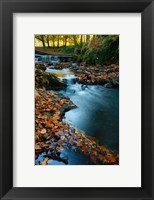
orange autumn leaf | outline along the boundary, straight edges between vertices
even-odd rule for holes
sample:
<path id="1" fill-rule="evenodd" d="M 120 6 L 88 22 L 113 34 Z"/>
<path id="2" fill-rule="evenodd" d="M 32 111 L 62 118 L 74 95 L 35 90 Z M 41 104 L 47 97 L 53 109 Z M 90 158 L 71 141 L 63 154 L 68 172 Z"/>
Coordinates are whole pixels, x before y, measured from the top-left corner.
<path id="1" fill-rule="evenodd" d="M 96 150 L 92 150 L 91 153 L 92 154 L 96 156 L 97 155 L 97 151 Z"/>
<path id="2" fill-rule="evenodd" d="M 61 138 L 60 136 L 61 140 L 65 140 L 65 136 L 61 136 Z"/>
<path id="3" fill-rule="evenodd" d="M 59 148 L 61 152 L 62 150 L 63 152 L 63 148 L 64 149 L 62 145 L 61 144 Z"/>
<path id="4" fill-rule="evenodd" d="M 52 123 L 48 121 L 46 124 L 46 127 L 53 127 L 54 126 L 53 123 Z"/>
<path id="5" fill-rule="evenodd" d="M 58 129 L 55 129 L 53 126 L 52 131 L 54 133 L 58 131 Z"/>
<path id="6" fill-rule="evenodd" d="M 89 151 L 88 147 L 87 146 L 84 146 L 80 149 L 83 149 L 81 150 L 85 152 L 85 153 Z"/>
<path id="7" fill-rule="evenodd" d="M 115 163 L 116 162 L 116 158 L 112 155 L 107 155 L 106 157 L 109 162 L 111 163 Z"/>
<path id="8" fill-rule="evenodd" d="M 91 160 L 95 161 L 96 159 L 96 157 L 92 155 L 90 155 Z"/>
<path id="9" fill-rule="evenodd" d="M 41 132 L 41 134 L 45 134 L 46 133 L 46 129 L 42 129 Z"/>
<path id="10" fill-rule="evenodd" d="M 99 158 L 101 161 L 104 160 L 104 156 L 103 155 L 99 155 Z"/>
<path id="11" fill-rule="evenodd" d="M 40 95 L 38 91 L 39 90 L 35 90 L 35 97 L 38 98 L 40 97 Z"/>
<path id="12" fill-rule="evenodd" d="M 42 149 L 39 144 L 35 144 L 35 151 L 38 152 L 42 152 Z"/>

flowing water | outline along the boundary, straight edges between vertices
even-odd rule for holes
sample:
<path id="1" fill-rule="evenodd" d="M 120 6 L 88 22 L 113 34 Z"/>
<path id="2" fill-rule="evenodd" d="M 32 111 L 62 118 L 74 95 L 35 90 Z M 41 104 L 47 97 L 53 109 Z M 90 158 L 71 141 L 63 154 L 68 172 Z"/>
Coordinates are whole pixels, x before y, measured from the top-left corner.
<path id="1" fill-rule="evenodd" d="M 107 88 L 98 85 L 92 86 L 93 85 L 88 86 L 77 83 L 77 77 L 68 69 L 59 70 L 55 70 L 53 66 L 51 66 L 45 71 L 52 73 L 67 84 L 67 88 L 59 92 L 69 97 L 73 103 L 78 107 L 65 113 L 65 120 L 80 130 L 84 131 L 88 136 L 93 136 L 97 139 L 99 143 L 111 149 L 119 151 L 119 89 Z M 93 165 L 93 164 L 88 157 L 81 153 L 72 151 L 68 148 L 65 148 L 62 152 L 60 156 L 68 158 L 68 165 Z M 38 158 L 35 162 L 36 166 L 37 165 L 44 160 L 45 151 Z M 64 163 L 56 160 L 54 160 L 48 165 L 65 165 Z"/>
<path id="2" fill-rule="evenodd" d="M 111 88 L 106 88 L 102 86 L 96 85 L 92 85 L 88 86 L 77 83 L 77 78 L 69 69 L 57 70 L 53 69 L 49 69 L 46 71 L 53 73 L 62 80 L 66 82 L 68 86 L 66 90 L 61 91 L 61 93 L 69 97 L 73 103 L 78 107 L 65 113 L 66 120 L 75 127 L 85 132 L 88 136 L 93 136 L 97 139 L 99 143 L 107 147 L 118 151 L 119 147 L 119 89 Z"/>

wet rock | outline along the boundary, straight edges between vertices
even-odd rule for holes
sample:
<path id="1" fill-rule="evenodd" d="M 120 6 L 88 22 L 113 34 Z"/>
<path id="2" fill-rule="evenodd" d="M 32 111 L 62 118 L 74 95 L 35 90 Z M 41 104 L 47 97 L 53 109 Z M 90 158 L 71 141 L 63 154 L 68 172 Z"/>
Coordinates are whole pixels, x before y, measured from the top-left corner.
<path id="1" fill-rule="evenodd" d="M 119 67 L 113 67 L 115 68 L 110 68 L 105 71 L 109 73 L 110 72 L 119 72 Z"/>
<path id="2" fill-rule="evenodd" d="M 83 85 L 82 83 L 81 88 L 83 90 L 84 90 L 89 87 L 87 85 Z"/>
<path id="3" fill-rule="evenodd" d="M 45 71 L 46 69 L 46 65 L 44 64 L 35 64 L 35 69 L 39 69 Z"/>
<path id="4" fill-rule="evenodd" d="M 114 87 L 120 86 L 119 85 L 119 83 L 116 78 L 111 78 L 111 82 L 113 86 Z"/>
<path id="5" fill-rule="evenodd" d="M 37 88 L 41 88 L 45 87 L 48 90 L 59 90 L 63 89 L 67 87 L 67 85 L 60 81 L 59 80 L 59 79 L 50 73 L 46 72 L 44 72 L 44 71 L 40 69 L 36 69 L 35 72 L 35 87 Z"/>
<path id="6" fill-rule="evenodd" d="M 103 85 L 108 83 L 110 82 L 106 79 L 102 79 L 98 81 L 98 84 Z"/>
<path id="7" fill-rule="evenodd" d="M 112 88 L 112 84 L 111 83 L 107 83 L 103 86 L 107 88 Z"/>
<path id="8" fill-rule="evenodd" d="M 77 63 L 72 63 L 72 67 L 77 67 Z"/>

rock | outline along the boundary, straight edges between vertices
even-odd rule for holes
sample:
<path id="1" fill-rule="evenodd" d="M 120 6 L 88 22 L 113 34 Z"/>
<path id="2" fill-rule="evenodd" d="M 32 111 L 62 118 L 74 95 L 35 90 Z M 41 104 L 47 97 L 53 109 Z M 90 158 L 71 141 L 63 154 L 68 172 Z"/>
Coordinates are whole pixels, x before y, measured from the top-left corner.
<path id="1" fill-rule="evenodd" d="M 105 71 L 109 73 L 110 72 L 118 72 L 119 71 L 119 67 L 113 67 L 115 68 L 110 68 Z"/>
<path id="2" fill-rule="evenodd" d="M 68 158 L 66 157 L 61 157 L 59 160 L 66 164 L 68 164 Z"/>
<path id="3" fill-rule="evenodd" d="M 98 84 L 102 85 L 107 84 L 110 82 L 106 79 L 102 79 L 98 81 Z"/>
<path id="4" fill-rule="evenodd" d="M 38 69 L 45 71 L 46 69 L 46 65 L 44 64 L 37 64 L 39 63 L 35 64 L 35 68 Z"/>
<path id="5" fill-rule="evenodd" d="M 83 90 L 84 90 L 89 87 L 87 85 L 83 85 L 82 83 L 81 88 Z"/>
<path id="6" fill-rule="evenodd" d="M 77 67 L 77 63 L 72 63 L 72 67 Z"/>
<path id="7" fill-rule="evenodd" d="M 59 90 L 63 89 L 67 87 L 67 85 L 60 81 L 59 80 L 59 79 L 50 73 L 46 72 L 44 72 L 44 71 L 40 69 L 36 69 L 35 72 L 35 87 L 37 88 L 41 88 L 45 87 L 48 90 Z"/>
<path id="8" fill-rule="evenodd" d="M 111 80 L 113 87 L 115 87 L 119 86 L 119 82 L 115 79 L 117 78 L 111 78 Z"/>
<path id="9" fill-rule="evenodd" d="M 65 136 L 62 136 L 60 137 L 62 141 L 65 140 Z"/>
<path id="10" fill-rule="evenodd" d="M 75 152 L 76 152 L 76 148 L 77 150 L 76 146 L 71 146 L 71 150 Z"/>
<path id="11" fill-rule="evenodd" d="M 54 69 L 56 67 L 54 66 L 50 66 L 46 69 Z"/>
<path id="12" fill-rule="evenodd" d="M 69 111 L 72 107 L 66 104 L 63 104 L 62 106 L 65 112 Z"/>
<path id="13" fill-rule="evenodd" d="M 112 88 L 112 84 L 111 83 L 107 83 L 103 86 L 107 88 Z"/>

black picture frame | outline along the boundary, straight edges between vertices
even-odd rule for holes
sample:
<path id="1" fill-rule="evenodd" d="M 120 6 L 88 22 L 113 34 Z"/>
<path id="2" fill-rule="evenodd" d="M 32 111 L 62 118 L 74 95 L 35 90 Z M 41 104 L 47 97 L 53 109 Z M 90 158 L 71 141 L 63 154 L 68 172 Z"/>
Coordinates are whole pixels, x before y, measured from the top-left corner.
<path id="1" fill-rule="evenodd" d="M 0 79 L 0 156 L 0 195 L 1 199 L 41 199 L 55 199 L 59 200 L 66 199 L 74 199 L 78 200 L 89 199 L 122 199 L 120 200 L 129 199 L 146 199 L 150 200 L 154 199 L 154 123 L 151 122 L 154 120 L 154 44 L 154 2 L 151 0 L 86 0 L 83 1 L 79 0 L 70 1 L 72 0 L 0 0 Z M 61 12 L 65 13 L 68 12 L 99 13 L 97 12 L 114 13 L 141 13 L 142 29 L 142 77 L 142 115 L 141 119 L 142 125 L 141 129 L 142 133 L 142 187 L 136 188 L 75 188 L 17 188 L 13 187 L 13 13 L 46 13 L 49 12 L 57 13 Z"/>

